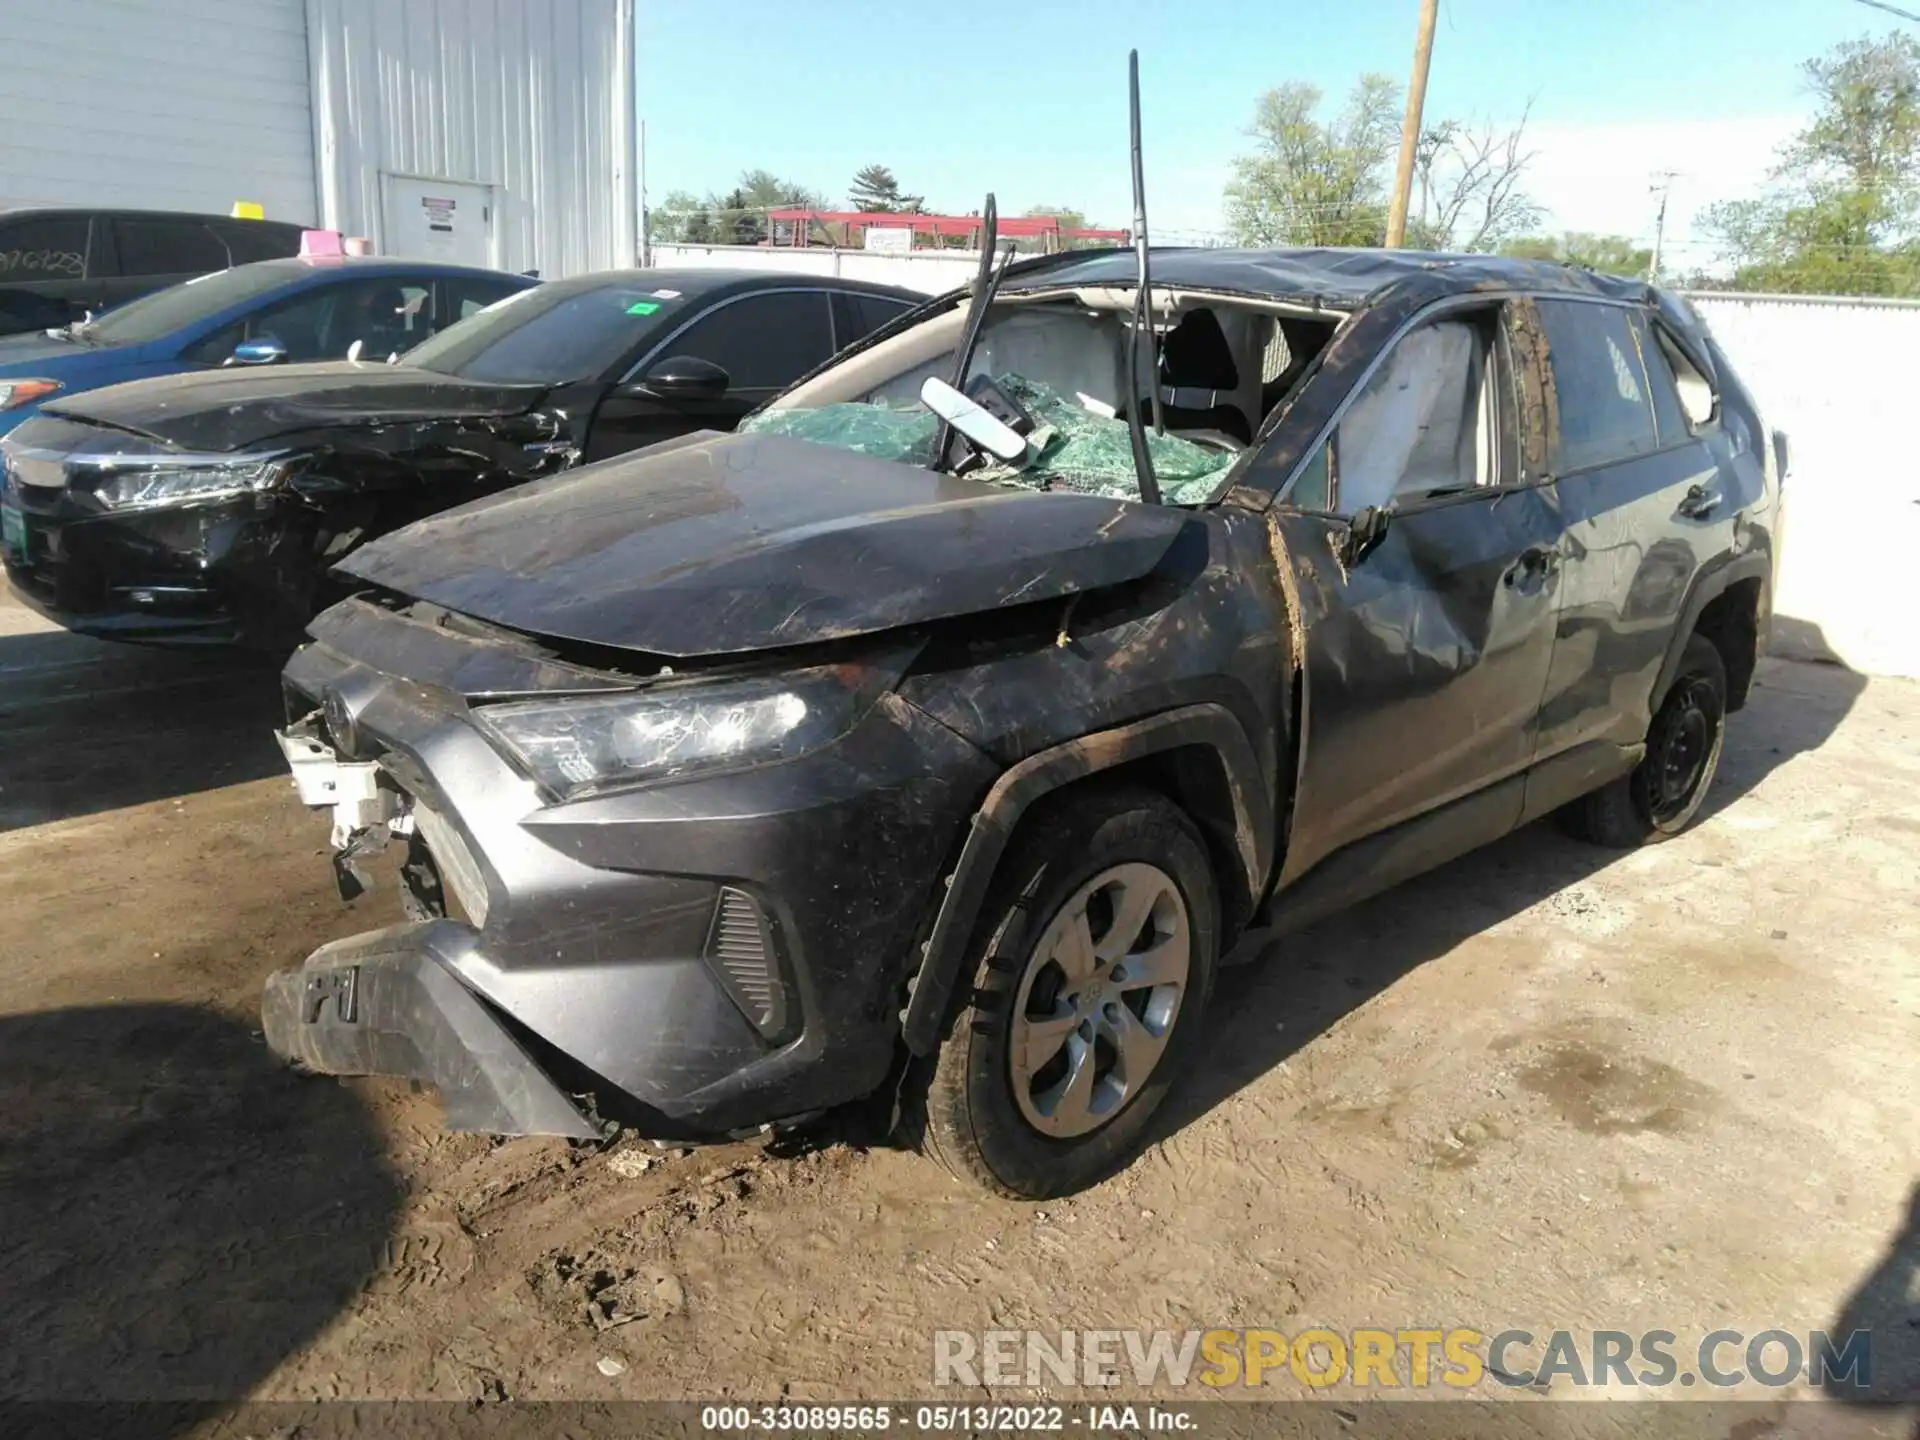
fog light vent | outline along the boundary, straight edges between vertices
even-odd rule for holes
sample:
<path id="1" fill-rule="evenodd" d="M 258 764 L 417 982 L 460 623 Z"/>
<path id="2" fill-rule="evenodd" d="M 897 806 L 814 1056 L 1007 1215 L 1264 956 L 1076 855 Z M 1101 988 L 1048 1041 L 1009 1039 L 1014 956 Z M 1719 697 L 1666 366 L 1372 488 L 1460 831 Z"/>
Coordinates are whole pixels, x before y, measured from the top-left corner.
<path id="1" fill-rule="evenodd" d="M 777 1035 L 786 1021 L 786 994 L 780 978 L 771 928 L 764 913 L 751 895 L 730 885 L 721 887 L 705 955 L 746 1017 L 766 1036 Z"/>

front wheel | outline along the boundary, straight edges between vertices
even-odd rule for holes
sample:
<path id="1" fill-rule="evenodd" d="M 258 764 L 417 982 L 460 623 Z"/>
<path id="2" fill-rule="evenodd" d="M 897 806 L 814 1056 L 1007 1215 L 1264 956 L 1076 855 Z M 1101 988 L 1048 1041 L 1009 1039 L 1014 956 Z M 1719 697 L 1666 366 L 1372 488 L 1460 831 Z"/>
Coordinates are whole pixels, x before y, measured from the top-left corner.
<path id="1" fill-rule="evenodd" d="M 1154 1112 L 1192 1053 L 1212 987 L 1219 947 L 1217 892 L 1205 845 L 1184 812 L 1153 791 L 1119 788 L 1063 797 L 1019 835 L 999 870 L 971 951 L 972 988 L 927 1081 L 924 1132 L 930 1148 L 959 1177 L 1011 1198 L 1042 1199 L 1083 1188 L 1117 1169 L 1139 1151 Z"/>
<path id="2" fill-rule="evenodd" d="M 1574 802 L 1565 811 L 1569 827 L 1577 837 L 1612 848 L 1630 848 L 1671 838 L 1694 820 L 1717 771 L 1723 748 L 1728 686 L 1724 663 L 1715 645 L 1696 634 L 1688 639 L 1679 669 L 1649 727 L 1645 756 L 1633 772 Z"/>

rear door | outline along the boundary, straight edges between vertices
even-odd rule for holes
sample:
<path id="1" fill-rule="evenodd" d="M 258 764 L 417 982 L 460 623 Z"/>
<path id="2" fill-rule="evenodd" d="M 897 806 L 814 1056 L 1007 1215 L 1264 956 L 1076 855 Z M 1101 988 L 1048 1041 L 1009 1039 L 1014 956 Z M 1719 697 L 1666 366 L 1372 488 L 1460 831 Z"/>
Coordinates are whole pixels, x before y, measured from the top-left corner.
<path id="1" fill-rule="evenodd" d="M 1452 310 L 1404 335 L 1381 360 L 1273 514 L 1293 567 L 1304 662 L 1299 769 L 1283 883 L 1290 883 L 1340 848 L 1469 798 L 1455 852 L 1495 837 L 1517 822 L 1552 650 L 1559 522 L 1540 445 L 1525 443 L 1520 417 L 1536 405 L 1539 384 L 1513 339 L 1506 306 Z M 1343 542 L 1370 507 L 1387 525 L 1375 547 L 1357 558 L 1342 553 Z"/>
<path id="2" fill-rule="evenodd" d="M 752 292 L 725 298 L 679 327 L 655 346 L 607 396 L 595 417 L 584 460 L 591 461 L 701 429 L 732 429 L 747 413 L 829 358 L 835 351 L 830 294 L 826 290 L 795 288 Z M 648 389 L 645 376 L 654 366 L 684 356 L 716 364 L 728 374 L 726 390 L 710 396 L 666 398 Z"/>
<path id="3" fill-rule="evenodd" d="M 116 262 L 113 272 L 101 285 L 107 305 L 117 304 L 199 275 L 229 268 L 230 258 L 226 243 L 207 221 L 188 216 L 118 214 L 111 221 Z"/>
<path id="4" fill-rule="evenodd" d="M 1557 633 L 1541 720 L 1540 757 L 1542 763 L 1592 748 L 1635 746 L 1645 737 L 1655 684 L 1697 571 L 1729 546 L 1736 505 L 1723 494 L 1715 454 L 1685 416 L 1672 370 L 1643 309 L 1608 303 L 1544 298 L 1539 303 L 1558 405 L 1556 486 L 1566 531 Z M 1566 796 L 1530 796 L 1529 811 L 1539 813 Z"/>

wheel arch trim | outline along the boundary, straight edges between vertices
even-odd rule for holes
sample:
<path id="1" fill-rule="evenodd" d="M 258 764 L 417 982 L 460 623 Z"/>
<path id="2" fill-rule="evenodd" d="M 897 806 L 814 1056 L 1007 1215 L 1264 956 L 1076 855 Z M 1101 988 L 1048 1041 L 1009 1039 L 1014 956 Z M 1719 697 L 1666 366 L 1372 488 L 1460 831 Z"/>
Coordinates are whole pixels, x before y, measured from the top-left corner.
<path id="1" fill-rule="evenodd" d="M 1675 626 L 1665 658 L 1649 697 L 1649 711 L 1655 710 L 1678 675 L 1687 641 L 1694 635 L 1705 609 L 1738 582 L 1758 580 L 1761 586 L 1761 605 L 1763 613 L 1771 612 L 1772 561 L 1769 552 L 1753 552 L 1729 560 L 1698 575 L 1682 609 L 1680 622 Z M 1757 648 L 1764 652 L 1766 637 L 1764 631 L 1755 637 Z"/>
<path id="2" fill-rule="evenodd" d="M 1259 898 L 1271 873 L 1274 849 L 1272 807 L 1253 746 L 1240 723 L 1225 706 L 1210 703 L 1184 707 L 1062 743 L 1015 763 L 994 783 L 975 815 L 910 981 L 909 1000 L 902 1014 L 902 1036 L 910 1052 L 925 1057 L 937 1048 L 966 947 L 1000 861 L 1023 815 L 1036 801 L 1072 783 L 1154 755 L 1194 747 L 1210 750 L 1220 762 L 1233 808 L 1234 849 L 1243 868 L 1249 893 Z"/>

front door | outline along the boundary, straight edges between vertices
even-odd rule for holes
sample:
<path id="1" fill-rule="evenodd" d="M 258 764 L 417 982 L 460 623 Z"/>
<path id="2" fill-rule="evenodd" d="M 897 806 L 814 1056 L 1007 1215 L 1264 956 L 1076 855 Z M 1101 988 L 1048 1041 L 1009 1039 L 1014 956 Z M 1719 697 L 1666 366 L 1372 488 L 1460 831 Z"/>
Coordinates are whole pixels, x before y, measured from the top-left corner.
<path id="1" fill-rule="evenodd" d="M 429 180 L 391 174 L 384 176 L 384 221 L 383 250 L 394 258 L 437 261 L 486 268 L 494 266 L 492 186 L 447 180 Z"/>
<path id="2" fill-rule="evenodd" d="M 592 461 L 701 429 L 730 430 L 746 415 L 835 353 L 829 291 L 797 288 L 748 293 L 724 299 L 654 345 L 600 406 L 593 423 L 585 459 Z M 717 394 L 668 396 L 648 390 L 647 375 L 658 366 L 683 357 L 709 362 L 727 372 L 727 386 Z"/>
<path id="3" fill-rule="evenodd" d="M 1304 652 L 1300 765 L 1283 885 L 1343 847 L 1478 793 L 1482 798 L 1460 850 L 1502 832 L 1517 821 L 1553 644 L 1559 528 L 1556 500 L 1517 422 L 1536 390 L 1529 365 L 1516 363 L 1503 307 L 1449 313 L 1401 338 L 1356 396 L 1320 454 L 1273 515 L 1292 561 Z M 1385 531 L 1366 554 L 1342 554 L 1354 518 L 1369 511 L 1385 517 Z"/>

